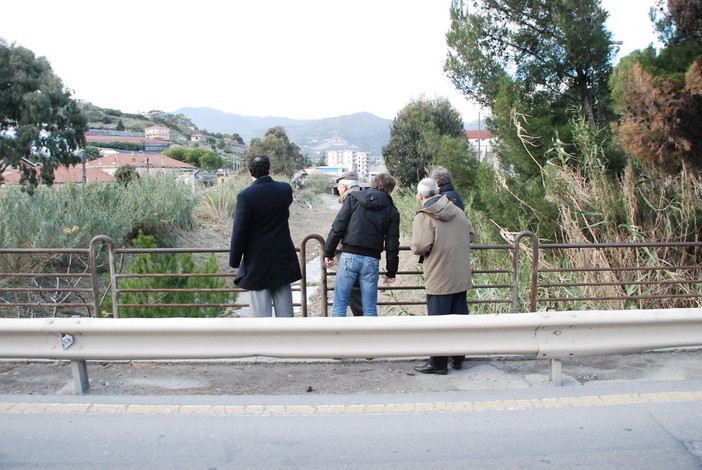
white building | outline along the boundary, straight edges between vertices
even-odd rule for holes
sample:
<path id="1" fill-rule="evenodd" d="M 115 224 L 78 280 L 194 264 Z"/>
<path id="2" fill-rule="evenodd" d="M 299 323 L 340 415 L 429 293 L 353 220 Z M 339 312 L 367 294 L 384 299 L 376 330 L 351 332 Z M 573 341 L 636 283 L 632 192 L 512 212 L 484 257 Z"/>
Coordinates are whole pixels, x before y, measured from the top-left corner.
<path id="1" fill-rule="evenodd" d="M 479 159 L 483 161 L 493 160 L 493 141 L 488 130 L 484 129 L 480 130 L 465 130 L 464 133 L 466 139 L 473 147 L 477 151 Z"/>
<path id="2" fill-rule="evenodd" d="M 159 125 L 154 125 L 144 129 L 144 137 L 147 139 L 154 139 L 170 141 L 170 129 L 167 127 Z"/>
<path id="3" fill-rule="evenodd" d="M 352 150 L 328 150 L 326 153 L 326 162 L 329 167 L 341 167 L 346 169 L 346 171 L 355 171 L 358 173 L 360 180 L 365 181 L 369 180 L 370 174 L 370 156 L 369 152 L 363 152 Z"/>

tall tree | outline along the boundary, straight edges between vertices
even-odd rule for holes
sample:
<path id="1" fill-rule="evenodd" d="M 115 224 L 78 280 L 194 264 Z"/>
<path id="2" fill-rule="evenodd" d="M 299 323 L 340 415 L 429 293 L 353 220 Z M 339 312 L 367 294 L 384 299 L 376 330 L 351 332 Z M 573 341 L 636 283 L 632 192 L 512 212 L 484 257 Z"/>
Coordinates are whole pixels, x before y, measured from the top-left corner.
<path id="1" fill-rule="evenodd" d="M 656 8 L 651 11 L 651 18 L 654 23 L 659 34 L 659 39 L 667 46 L 672 46 L 679 42 L 685 42 L 690 41 L 695 43 L 699 46 L 702 42 L 702 0 L 658 0 L 656 3 Z"/>
<path id="2" fill-rule="evenodd" d="M 444 97 L 431 100 L 423 99 L 412 101 L 401 110 L 393 121 L 390 134 L 390 142 L 382 149 L 388 171 L 395 176 L 402 186 L 412 186 L 419 182 L 427 173 L 428 168 L 436 159 L 441 157 L 440 150 L 451 146 L 441 145 L 441 137 L 456 139 L 463 144 L 463 151 L 468 152 L 463 131 L 463 123 L 460 115 Z"/>
<path id="3" fill-rule="evenodd" d="M 455 0 L 451 8 L 451 28 L 447 35 L 449 50 L 445 68 L 456 87 L 468 97 L 489 108 L 494 107 L 506 77 L 519 84 L 522 93 L 533 106 L 577 104 L 582 107 L 591 125 L 595 126 L 602 117 L 608 94 L 607 81 L 611 68 L 610 61 L 613 52 L 610 34 L 604 26 L 608 14 L 601 8 L 599 0 L 472 0 L 472 13 L 467 0 Z"/>
<path id="4" fill-rule="evenodd" d="M 0 39 L 0 183 L 5 170 L 13 167 L 22 171 L 21 182 L 30 193 L 40 182 L 52 185 L 54 169 L 60 165 L 67 166 L 79 163 L 82 159 L 76 151 L 85 145 L 84 133 L 87 128 L 87 120 L 71 97 L 71 93 L 63 87 L 62 81 L 54 74 L 48 61 L 43 57 L 36 58 L 32 51 L 22 47 L 7 44 L 5 40 Z"/>
<path id="5" fill-rule="evenodd" d="M 607 79 L 611 71 L 611 60 L 614 51 L 610 33 L 605 29 L 606 12 L 600 7 L 600 0 L 454 0 L 451 9 L 451 27 L 446 36 L 448 51 L 444 69 L 459 91 L 469 99 L 489 109 L 488 127 L 496 142 L 494 147 L 501 169 L 495 181 L 500 184 L 494 191 L 500 202 L 486 196 L 483 200 L 490 216 L 511 231 L 529 229 L 537 232 L 542 238 L 556 238 L 557 226 L 552 223 L 557 210 L 546 198 L 541 174 L 557 142 L 574 155 L 578 150 L 573 141 L 573 113 L 581 114 L 591 128 L 607 129 L 612 116 Z M 611 169 L 621 163 L 612 159 L 606 163 Z M 569 164 L 577 165 L 578 159 L 574 157 Z"/>
<path id="6" fill-rule="evenodd" d="M 660 171 L 672 174 L 677 173 L 684 167 L 699 174 L 702 170 L 702 0 L 667 0 L 668 12 L 664 7 L 665 1 L 658 2 L 659 9 L 652 11 L 651 19 L 656 24 L 665 47 L 658 53 L 652 48 L 632 53 L 619 63 L 611 80 L 613 95 L 622 116 L 618 129 L 620 141 L 628 154 L 642 159 Z"/>
<path id="7" fill-rule="evenodd" d="M 253 138 L 247 151 L 246 156 L 264 155 L 268 156 L 271 162 L 271 171 L 277 173 L 292 177 L 296 170 L 304 168 L 305 158 L 300 152 L 300 147 L 291 142 L 282 126 L 277 126 L 268 130 L 263 139 Z"/>

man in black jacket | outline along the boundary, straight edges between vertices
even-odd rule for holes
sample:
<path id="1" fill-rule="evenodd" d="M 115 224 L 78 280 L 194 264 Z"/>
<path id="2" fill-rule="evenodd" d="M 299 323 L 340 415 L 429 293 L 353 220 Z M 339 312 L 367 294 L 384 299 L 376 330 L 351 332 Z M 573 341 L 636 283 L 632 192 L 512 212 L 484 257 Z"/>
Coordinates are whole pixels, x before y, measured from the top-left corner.
<path id="1" fill-rule="evenodd" d="M 269 176 L 270 162 L 267 156 L 253 156 L 249 162 L 249 172 L 254 180 L 252 184 L 238 194 L 231 242 L 229 264 L 232 268 L 238 269 L 234 281 L 239 287 L 250 290 L 252 315 L 256 317 L 270 317 L 275 306 L 275 317 L 293 317 L 293 307 L 291 283 L 301 279 L 301 270 L 288 225 L 289 207 L 293 203 L 292 189 L 289 184 L 275 181 Z"/>
<path id="2" fill-rule="evenodd" d="M 325 246 L 325 260 L 327 267 L 334 267 L 334 256 L 337 246 L 342 243 L 341 251 L 334 289 L 334 299 L 331 316 L 341 317 L 345 316 L 354 282 L 358 279 L 360 283 L 364 316 L 377 316 L 377 288 L 379 277 L 379 264 L 382 251 L 386 251 L 386 272 L 385 283 L 394 283 L 399 263 L 399 213 L 390 196 L 396 184 L 395 178 L 382 172 L 372 181 L 371 188 L 361 191 L 349 193 L 329 232 Z"/>
<path id="3" fill-rule="evenodd" d="M 445 195 L 459 208 L 463 211 L 465 210 L 464 203 L 460 195 L 456 192 L 452 182 L 452 175 L 448 169 L 442 166 L 436 166 L 433 171 L 431 177 L 432 179 L 436 180 L 439 187 L 439 195 Z"/>
<path id="4" fill-rule="evenodd" d="M 340 196 L 338 200 L 342 205 L 351 192 L 360 191 L 359 179 L 358 174 L 354 171 L 348 171 L 343 173 L 336 178 L 337 188 Z M 349 304 L 353 316 L 363 316 L 362 300 L 359 280 L 357 279 L 352 288 Z M 335 263 L 338 263 L 341 252 L 342 251 L 337 249 L 335 259 Z"/>

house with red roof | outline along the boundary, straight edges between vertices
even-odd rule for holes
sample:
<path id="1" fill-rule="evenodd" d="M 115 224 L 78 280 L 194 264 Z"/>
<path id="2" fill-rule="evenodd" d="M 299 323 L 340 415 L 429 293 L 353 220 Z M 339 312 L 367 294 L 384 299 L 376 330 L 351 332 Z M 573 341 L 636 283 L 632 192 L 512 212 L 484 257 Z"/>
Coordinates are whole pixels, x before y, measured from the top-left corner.
<path id="1" fill-rule="evenodd" d="M 153 175 L 162 174 L 193 175 L 197 169 L 195 166 L 160 154 L 144 154 L 122 153 L 116 153 L 86 162 L 86 168 L 93 168 L 101 170 L 113 175 L 120 167 L 128 165 L 134 167 L 139 174 L 149 174 Z"/>
<path id="2" fill-rule="evenodd" d="M 493 140 L 488 130 L 486 129 L 481 129 L 477 130 L 465 130 L 464 133 L 466 139 L 478 153 L 479 158 L 482 160 L 492 159 L 493 155 Z"/>
<path id="3" fill-rule="evenodd" d="M 54 170 L 54 184 L 79 183 L 83 182 L 84 173 L 86 182 L 100 182 L 113 181 L 114 177 L 110 174 L 99 169 L 86 167 L 84 171 L 81 164 L 68 167 L 60 166 Z M 2 174 L 5 184 L 19 183 L 22 172 L 14 168 L 9 168 Z"/>
<path id="4" fill-rule="evenodd" d="M 194 166 L 163 155 L 114 153 L 85 163 L 85 168 L 80 164 L 68 167 L 60 166 L 54 172 L 54 185 L 72 183 L 113 181 L 117 169 L 123 166 L 132 166 L 140 174 L 157 175 L 172 174 L 192 178 L 198 168 Z M 5 183 L 19 183 L 21 172 L 13 168 L 8 168 L 2 175 Z M 36 164 L 26 161 L 28 165 L 37 166 Z"/>

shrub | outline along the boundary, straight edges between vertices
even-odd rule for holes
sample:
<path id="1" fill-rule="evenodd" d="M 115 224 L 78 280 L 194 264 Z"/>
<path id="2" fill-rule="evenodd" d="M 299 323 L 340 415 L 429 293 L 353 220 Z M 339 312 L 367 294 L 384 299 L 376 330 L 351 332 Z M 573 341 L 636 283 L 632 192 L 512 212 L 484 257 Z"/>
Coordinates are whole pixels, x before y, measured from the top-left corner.
<path id="1" fill-rule="evenodd" d="M 83 186 L 71 184 L 60 187 L 38 187 L 33 196 L 21 192 L 19 188 L 6 186 L 0 192 L 0 213 L 6 215 L 0 219 L 0 247 L 11 248 L 86 248 L 95 235 L 105 235 L 111 237 L 116 246 L 124 246 L 132 236 L 141 230 L 163 241 L 171 240 L 175 229 L 189 228 L 191 220 L 190 214 L 195 204 L 195 200 L 190 188 L 171 177 L 162 176 L 137 178 L 127 186 L 114 183 L 94 183 Z"/>
<path id="2" fill-rule="evenodd" d="M 233 303 L 237 296 L 236 292 L 221 291 L 226 288 L 225 278 L 193 276 L 171 277 L 131 277 L 119 283 L 120 289 L 150 289 L 154 292 L 124 292 L 119 294 L 119 304 L 142 304 L 147 305 L 142 307 L 120 307 L 119 317 L 216 317 L 223 313 L 224 307 L 200 306 L 189 307 L 147 306 L 151 304 L 214 304 Z M 219 264 L 215 255 L 211 254 L 203 266 L 197 266 L 192 253 L 141 253 L 136 256 L 135 262 L 124 269 L 124 273 L 133 274 L 199 274 L 204 273 L 213 274 L 218 272 Z M 145 235 L 141 231 L 133 243 L 138 249 L 157 248 L 154 237 Z M 113 307 L 112 298 L 107 296 L 103 308 L 103 312 L 111 312 Z M 182 289 L 182 292 L 169 292 L 164 290 Z M 203 290 L 196 292 L 189 291 L 194 289 Z"/>
<path id="3" fill-rule="evenodd" d="M 223 184 L 218 184 L 208 191 L 201 193 L 198 199 L 198 203 L 193 212 L 194 218 L 200 220 L 228 225 L 232 223 L 232 219 L 236 208 L 237 194 L 251 184 L 251 179 L 249 175 L 239 174 L 224 180 Z"/>

